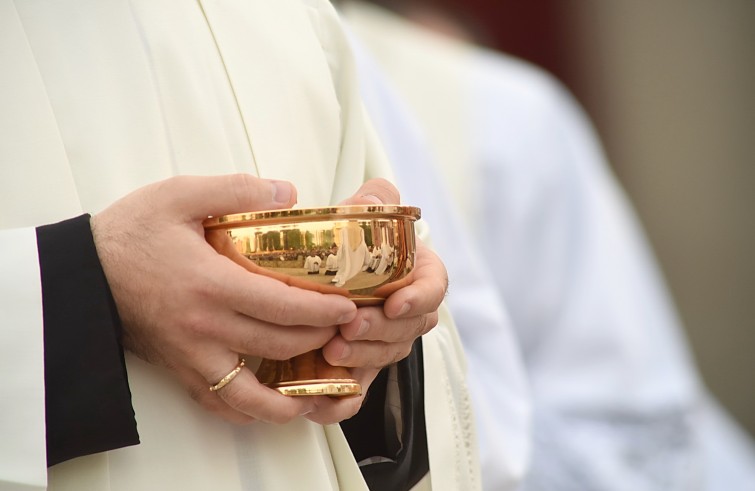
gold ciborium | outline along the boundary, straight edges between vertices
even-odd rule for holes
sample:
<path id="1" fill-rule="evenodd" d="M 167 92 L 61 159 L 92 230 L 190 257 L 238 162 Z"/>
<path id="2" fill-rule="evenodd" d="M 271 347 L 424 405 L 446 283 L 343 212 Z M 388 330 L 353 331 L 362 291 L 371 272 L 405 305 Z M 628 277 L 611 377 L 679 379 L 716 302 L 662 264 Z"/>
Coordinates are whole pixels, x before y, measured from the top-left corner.
<path id="1" fill-rule="evenodd" d="M 388 296 L 406 283 L 415 261 L 415 243 L 414 222 L 420 218 L 420 209 L 413 207 L 394 205 L 350 205 L 318 208 L 265 211 L 222 216 L 208 219 L 204 224 L 207 240 L 214 248 L 251 272 L 272 277 L 289 285 L 320 292 L 344 295 L 358 306 L 381 305 Z M 285 360 L 262 359 L 255 373 L 260 382 L 288 396 L 320 395 L 347 396 L 361 393 L 361 385 L 350 376 L 347 368 L 330 366 L 319 349 Z"/>

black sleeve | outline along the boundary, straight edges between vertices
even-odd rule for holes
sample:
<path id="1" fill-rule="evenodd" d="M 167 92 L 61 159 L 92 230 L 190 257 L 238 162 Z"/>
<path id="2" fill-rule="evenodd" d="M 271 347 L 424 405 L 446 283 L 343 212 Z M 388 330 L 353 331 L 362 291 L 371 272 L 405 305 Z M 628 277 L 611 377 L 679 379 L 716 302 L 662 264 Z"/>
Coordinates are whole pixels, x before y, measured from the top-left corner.
<path id="1" fill-rule="evenodd" d="M 77 457 L 137 444 L 139 441 L 120 339 L 120 323 L 112 296 L 96 252 L 89 223 L 89 214 L 59 223 L 38 227 L 37 234 L 43 298 L 47 462 L 49 466 Z"/>
<path id="2" fill-rule="evenodd" d="M 429 463 L 425 420 L 422 346 L 420 338 L 415 341 L 410 356 L 396 364 L 397 371 L 402 429 L 400 440 L 397 440 L 391 425 L 386 425 L 386 394 L 388 383 L 388 369 L 383 369 L 371 386 L 362 407 L 357 415 L 341 423 L 342 428 L 369 488 L 373 491 L 396 491 L 409 490 L 429 472 Z M 372 463 L 364 463 L 365 459 Z"/>

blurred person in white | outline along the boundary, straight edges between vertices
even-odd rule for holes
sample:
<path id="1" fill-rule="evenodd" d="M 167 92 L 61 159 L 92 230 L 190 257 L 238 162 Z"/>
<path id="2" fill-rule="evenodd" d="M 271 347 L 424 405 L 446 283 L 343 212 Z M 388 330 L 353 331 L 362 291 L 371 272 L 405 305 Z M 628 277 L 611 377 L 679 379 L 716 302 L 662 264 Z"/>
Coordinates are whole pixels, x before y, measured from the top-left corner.
<path id="1" fill-rule="evenodd" d="M 467 381 L 472 398 L 476 424 L 484 432 L 479 435 L 481 464 L 486 488 L 504 490 L 517 489 L 528 463 L 531 444 L 530 425 L 530 399 L 519 349 L 507 309 L 497 296 L 494 281 L 487 266 L 463 225 L 458 210 L 447 198 L 448 194 L 433 164 L 415 120 L 384 80 L 384 76 L 361 47 L 358 39 L 354 39 L 365 104 L 382 139 L 399 181 L 406 187 L 403 197 L 422 206 L 423 220 L 430 224 L 434 248 L 446 258 L 450 286 L 447 300 L 465 347 L 469 376 Z"/>
<path id="2" fill-rule="evenodd" d="M 517 489 L 550 491 L 659 490 L 755 490 L 755 455 L 749 436 L 734 423 L 703 386 L 692 360 L 671 301 L 633 212 L 610 171 L 590 123 L 568 93 L 550 76 L 524 62 L 425 30 L 387 11 L 359 2 L 346 2 L 341 9 L 359 44 L 363 43 L 416 118 L 455 207 L 459 209 L 475 249 L 460 255 L 443 229 L 451 225 L 426 213 L 450 276 L 449 301 L 469 357 L 470 383 L 478 421 L 484 489 Z M 469 257 L 479 258 L 495 283 L 498 295 L 491 303 L 511 318 L 530 388 L 531 434 L 524 427 L 528 404 L 510 395 L 508 402 L 490 394 L 508 389 L 498 374 L 512 373 L 511 342 L 499 345 L 467 314 L 491 308 L 487 296 L 469 296 L 454 275 L 467 269 Z M 400 156 L 409 145 L 393 145 L 410 139 L 387 119 L 373 117 L 390 104 L 365 100 L 394 163 L 405 197 L 415 193 L 448 195 L 412 173 L 412 165 Z M 484 418 L 484 414 L 502 414 L 497 420 Z M 528 453 L 512 460 L 512 451 Z M 518 404 L 520 418 L 511 418 Z"/>
<path id="3" fill-rule="evenodd" d="M 479 483 L 473 429 L 464 380 L 464 357 L 453 325 L 442 305 L 446 282 L 444 264 L 420 242 L 412 281 L 388 298 L 384 307 L 357 308 L 347 298 L 297 289 L 246 271 L 216 253 L 205 240 L 201 223 L 207 216 L 264 209 L 339 203 L 397 203 L 398 192 L 380 176 L 390 177 L 390 168 L 362 110 L 352 59 L 337 17 L 329 2 L 317 0 L 109 1 L 66 0 L 61 2 L 0 0 L 0 63 L 3 67 L 0 113 L 0 369 L 5 386 L 0 401 L 0 489 L 141 490 L 343 489 L 443 487 L 450 481 L 459 489 L 476 489 Z M 289 398 L 261 385 L 239 361 L 239 356 L 285 358 L 321 346 L 328 361 L 350 368 L 370 394 L 365 398 Z M 296 182 L 304 172 L 318 177 Z"/>
<path id="4" fill-rule="evenodd" d="M 323 260 L 317 255 L 317 253 L 313 250 L 309 252 L 304 261 L 303 267 L 307 273 L 311 275 L 315 274 L 319 274 L 320 267 Z"/>

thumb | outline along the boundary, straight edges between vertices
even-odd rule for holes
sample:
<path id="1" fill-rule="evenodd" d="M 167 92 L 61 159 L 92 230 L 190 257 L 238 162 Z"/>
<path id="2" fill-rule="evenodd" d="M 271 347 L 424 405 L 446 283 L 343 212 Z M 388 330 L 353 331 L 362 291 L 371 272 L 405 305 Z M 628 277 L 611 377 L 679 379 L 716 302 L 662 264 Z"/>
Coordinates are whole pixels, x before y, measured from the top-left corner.
<path id="1" fill-rule="evenodd" d="M 398 190 L 393 184 L 386 180 L 381 178 L 375 178 L 367 181 L 360 187 L 354 195 L 342 201 L 340 205 L 359 205 L 382 204 L 400 204 L 400 195 Z"/>
<path id="2" fill-rule="evenodd" d="M 170 207 L 192 220 L 229 214 L 275 209 L 289 208 L 297 202 L 297 191 L 291 182 L 263 179 L 247 174 L 232 174 L 217 176 L 178 176 L 156 183 L 159 199 L 165 200 L 164 205 Z"/>

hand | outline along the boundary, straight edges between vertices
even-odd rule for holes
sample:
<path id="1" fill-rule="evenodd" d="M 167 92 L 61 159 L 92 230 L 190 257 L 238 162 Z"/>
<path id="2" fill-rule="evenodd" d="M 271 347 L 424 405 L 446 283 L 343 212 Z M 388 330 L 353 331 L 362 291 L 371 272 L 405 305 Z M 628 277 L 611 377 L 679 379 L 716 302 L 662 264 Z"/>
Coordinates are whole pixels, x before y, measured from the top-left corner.
<path id="1" fill-rule="evenodd" d="M 334 366 L 352 367 L 352 376 L 361 383 L 364 395 L 381 369 L 408 356 L 415 339 L 430 331 L 438 322 L 438 309 L 446 294 L 448 283 L 447 272 L 439 257 L 418 240 L 414 268 L 409 277 L 408 285 L 391 294 L 382 307 L 360 307 L 354 320 L 339 325 L 339 332 L 322 348 L 325 359 Z M 323 424 L 335 422 L 351 417 L 359 410 L 363 401 L 363 396 L 354 398 L 315 398 L 316 410 L 305 417 Z M 364 184 L 356 194 L 341 204 L 399 204 L 399 193 L 387 180 L 373 179 Z"/>
<path id="2" fill-rule="evenodd" d="M 122 321 L 124 346 L 145 360 L 171 369 L 193 397 L 205 408 L 232 422 L 245 423 L 256 419 L 281 423 L 315 409 L 313 398 L 290 398 L 261 385 L 250 370 L 242 370 L 233 382 L 215 393 L 207 389 L 236 367 L 239 353 L 275 359 L 285 359 L 321 346 L 334 336 L 336 325 L 352 321 L 357 311 L 354 303 L 339 295 L 327 295 L 291 287 L 265 276 L 251 274 L 214 250 L 205 240 L 202 222 L 206 217 L 266 209 L 290 208 L 296 201 L 296 190 L 290 183 L 257 179 L 246 174 L 214 177 L 176 177 L 144 187 L 123 198 L 92 218 L 92 230 L 98 253 Z"/>

